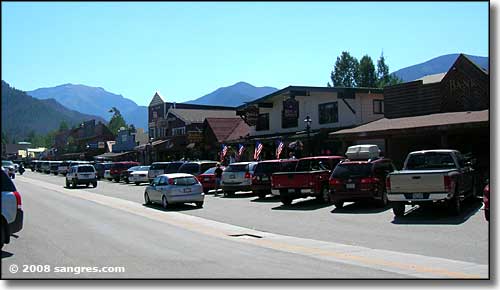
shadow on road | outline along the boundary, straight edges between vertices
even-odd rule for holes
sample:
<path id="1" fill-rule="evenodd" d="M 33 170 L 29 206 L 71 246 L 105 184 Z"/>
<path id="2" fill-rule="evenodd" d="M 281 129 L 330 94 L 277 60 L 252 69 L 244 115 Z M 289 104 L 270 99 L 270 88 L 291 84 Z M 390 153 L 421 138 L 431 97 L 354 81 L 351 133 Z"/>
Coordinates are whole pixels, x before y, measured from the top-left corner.
<path id="1" fill-rule="evenodd" d="M 382 207 L 377 206 L 374 202 L 356 202 L 349 204 L 345 205 L 341 208 L 334 208 L 331 212 L 331 213 L 340 214 L 375 214 L 383 212 L 391 209 L 391 207 L 390 206 Z"/>
<path id="2" fill-rule="evenodd" d="M 218 195 L 219 197 L 231 199 L 239 199 L 246 198 L 255 197 L 255 194 L 251 192 L 240 193 L 236 193 L 230 196 L 225 196 L 221 193 L 219 191 Z"/>
<path id="3" fill-rule="evenodd" d="M 12 256 L 15 254 L 8 252 L 2 250 L 1 255 L 2 260 L 3 258 L 7 258 Z"/>
<path id="4" fill-rule="evenodd" d="M 267 203 L 271 203 L 280 202 L 280 200 L 279 196 L 267 196 L 269 197 L 261 198 L 257 197 L 256 199 L 251 200 L 251 202 Z"/>
<path id="5" fill-rule="evenodd" d="M 309 199 L 298 201 L 296 201 L 290 205 L 282 205 L 272 208 L 272 210 L 284 210 L 305 211 L 316 210 L 318 209 L 327 207 L 332 206 L 332 204 L 324 203 L 315 198 L 313 199 Z"/>
<path id="6" fill-rule="evenodd" d="M 145 207 L 146 207 L 157 210 L 166 212 L 173 211 L 187 211 L 201 209 L 192 204 L 172 204 L 168 205 L 167 209 L 164 209 L 161 205 L 157 204 L 148 205 L 144 204 L 142 205 Z"/>
<path id="7" fill-rule="evenodd" d="M 482 201 L 478 199 L 474 200 L 467 200 L 462 203 L 462 210 L 460 215 L 452 216 L 448 211 L 445 205 L 439 205 L 420 207 L 414 207 L 410 209 L 407 205 L 405 215 L 401 217 L 394 217 L 393 224 L 445 224 L 456 225 L 464 223 L 481 209 L 482 205 Z"/>

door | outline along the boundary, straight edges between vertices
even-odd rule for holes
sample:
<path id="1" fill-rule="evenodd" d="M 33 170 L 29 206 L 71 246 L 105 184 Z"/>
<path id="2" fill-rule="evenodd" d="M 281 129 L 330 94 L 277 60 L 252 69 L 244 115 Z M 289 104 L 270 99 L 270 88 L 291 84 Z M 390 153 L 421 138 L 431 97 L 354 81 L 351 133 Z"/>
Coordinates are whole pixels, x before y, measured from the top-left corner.
<path id="1" fill-rule="evenodd" d="M 161 176 L 159 179 L 158 185 L 156 187 L 155 193 L 157 202 L 161 202 L 162 201 L 163 195 L 167 189 L 168 185 L 168 180 L 166 176 Z"/>

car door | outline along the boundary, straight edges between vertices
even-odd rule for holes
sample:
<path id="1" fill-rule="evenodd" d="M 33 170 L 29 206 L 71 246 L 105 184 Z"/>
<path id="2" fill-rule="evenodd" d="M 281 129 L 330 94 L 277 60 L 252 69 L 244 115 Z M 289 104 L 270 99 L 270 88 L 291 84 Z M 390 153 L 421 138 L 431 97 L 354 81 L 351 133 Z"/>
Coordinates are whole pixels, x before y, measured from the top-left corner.
<path id="1" fill-rule="evenodd" d="M 455 156 L 456 157 L 459 168 L 459 170 L 461 173 L 459 184 L 460 191 L 465 192 L 470 192 L 472 188 L 473 182 L 473 169 L 465 163 L 465 159 L 460 153 L 456 153 Z"/>
<path id="2" fill-rule="evenodd" d="M 167 193 L 166 192 L 168 188 L 168 178 L 165 176 L 161 176 L 159 180 L 157 187 L 156 185 L 156 190 L 157 198 L 158 202 L 161 202 L 163 195 Z"/>
<path id="3" fill-rule="evenodd" d="M 159 195 L 158 191 L 159 181 L 161 177 L 159 176 L 154 178 L 149 188 L 148 192 L 150 200 L 154 202 L 158 202 L 158 195 Z"/>

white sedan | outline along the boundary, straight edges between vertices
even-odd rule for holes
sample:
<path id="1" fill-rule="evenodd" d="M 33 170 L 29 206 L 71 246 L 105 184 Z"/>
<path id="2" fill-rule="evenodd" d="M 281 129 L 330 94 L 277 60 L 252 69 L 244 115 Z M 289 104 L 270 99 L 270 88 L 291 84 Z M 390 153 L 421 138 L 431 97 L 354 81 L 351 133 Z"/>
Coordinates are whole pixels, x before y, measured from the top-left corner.
<path id="1" fill-rule="evenodd" d="M 144 182 L 147 183 L 149 182 L 148 177 L 148 171 L 150 167 L 151 166 L 138 166 L 136 170 L 132 171 L 129 176 L 129 181 L 136 184 L 137 185 Z"/>

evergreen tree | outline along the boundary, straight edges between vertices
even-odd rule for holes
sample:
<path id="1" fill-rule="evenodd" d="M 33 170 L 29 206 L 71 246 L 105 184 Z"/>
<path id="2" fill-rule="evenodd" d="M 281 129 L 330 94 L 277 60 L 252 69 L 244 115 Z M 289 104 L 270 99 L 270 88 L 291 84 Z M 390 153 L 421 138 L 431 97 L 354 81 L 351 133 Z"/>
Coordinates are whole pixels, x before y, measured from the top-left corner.
<path id="1" fill-rule="evenodd" d="M 347 51 L 343 51 L 337 59 L 335 64 L 334 69 L 331 73 L 331 78 L 333 87 L 356 87 L 358 82 L 359 74 L 359 64 L 356 58 L 352 57 Z"/>
<path id="2" fill-rule="evenodd" d="M 110 121 L 108 125 L 108 127 L 113 134 L 116 135 L 118 131 L 121 127 L 123 127 L 127 128 L 127 125 L 119 110 L 114 107 L 110 110 L 110 112 L 114 112 L 114 114 Z"/>
<path id="3" fill-rule="evenodd" d="M 400 83 L 402 83 L 402 81 L 400 78 L 393 74 L 389 74 L 389 68 L 387 64 L 385 63 L 385 59 L 382 52 L 382 54 L 377 63 L 377 87 L 382 88 L 386 86 L 393 85 Z"/>
<path id="4" fill-rule="evenodd" d="M 377 78 L 375 70 L 375 67 L 372 60 L 370 56 L 366 55 L 361 58 L 359 65 L 359 81 L 358 86 L 361 87 L 376 87 L 377 83 Z"/>

